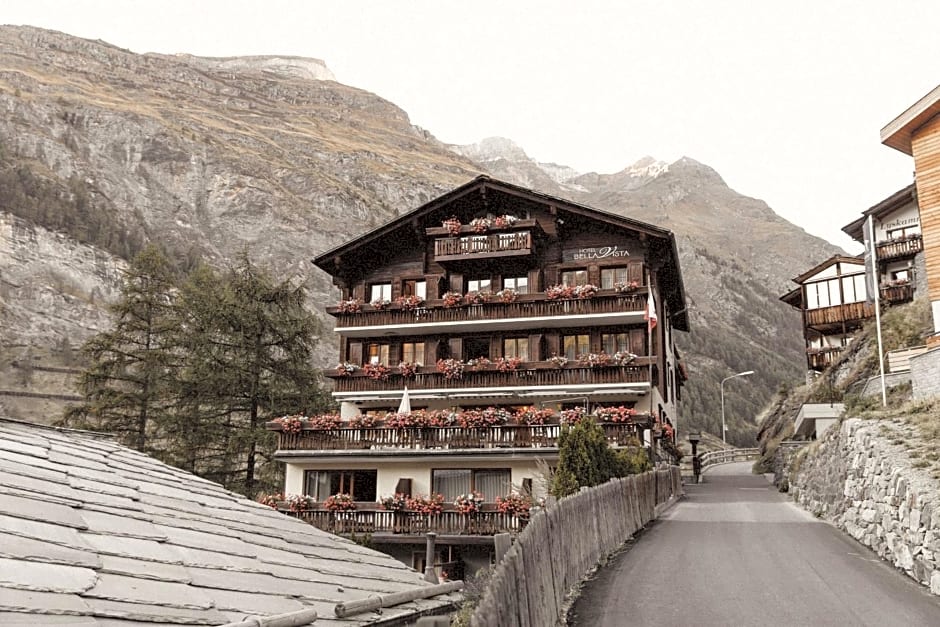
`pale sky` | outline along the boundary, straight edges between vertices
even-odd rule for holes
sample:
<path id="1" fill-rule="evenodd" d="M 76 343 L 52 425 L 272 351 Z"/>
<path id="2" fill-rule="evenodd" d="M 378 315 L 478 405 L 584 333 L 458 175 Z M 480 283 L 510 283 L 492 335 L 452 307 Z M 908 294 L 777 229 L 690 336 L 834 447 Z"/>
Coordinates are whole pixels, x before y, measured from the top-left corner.
<path id="1" fill-rule="evenodd" d="M 879 130 L 938 84 L 940 2 L 928 0 L 755 2 L 751 0 L 472 1 L 166 0 L 2 0 L 0 23 L 34 25 L 107 42 L 136 52 L 189 53 L 208 56 L 286 54 L 322 58 L 340 82 L 371 91 L 403 108 L 415 123 L 447 143 L 472 143 L 489 136 L 510 137 L 535 159 L 569 165 L 582 172 L 614 173 L 646 155 L 669 162 L 685 155 L 715 168 L 737 192 L 765 200 L 776 212 L 810 232 L 859 253 L 840 230 L 864 210 L 912 182 L 913 159 L 880 144 Z"/>

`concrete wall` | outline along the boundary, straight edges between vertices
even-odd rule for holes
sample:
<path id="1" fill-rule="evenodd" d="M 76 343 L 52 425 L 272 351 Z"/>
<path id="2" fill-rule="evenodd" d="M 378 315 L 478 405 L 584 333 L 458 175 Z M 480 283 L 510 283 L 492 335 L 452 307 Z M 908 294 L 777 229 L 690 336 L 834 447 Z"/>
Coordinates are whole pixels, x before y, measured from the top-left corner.
<path id="1" fill-rule="evenodd" d="M 846 419 L 839 429 L 831 429 L 825 438 L 806 448 L 796 459 L 797 470 L 791 470 L 790 491 L 796 501 L 806 509 L 830 521 L 899 569 L 940 595 L 940 494 L 928 472 L 913 468 L 907 453 L 901 446 L 892 444 L 879 433 L 880 422 Z"/>
<path id="2" fill-rule="evenodd" d="M 505 557 L 498 565 L 471 619 L 471 627 L 484 627 L 508 625 L 554 625 L 559 623 L 567 594 L 601 559 L 619 547 L 633 534 L 655 517 L 657 506 L 682 493 L 679 467 L 614 480 L 563 499 L 540 515 L 534 516 Z"/>

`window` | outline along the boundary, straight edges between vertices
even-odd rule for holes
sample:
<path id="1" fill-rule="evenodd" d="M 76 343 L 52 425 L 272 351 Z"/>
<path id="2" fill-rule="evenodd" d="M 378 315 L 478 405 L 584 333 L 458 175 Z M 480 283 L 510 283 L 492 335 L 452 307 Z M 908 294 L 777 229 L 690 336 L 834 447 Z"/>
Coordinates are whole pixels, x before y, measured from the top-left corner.
<path id="1" fill-rule="evenodd" d="M 520 277 L 505 277 L 503 280 L 503 289 L 512 289 L 520 294 L 524 294 L 528 293 L 528 276 L 522 276 Z"/>
<path id="2" fill-rule="evenodd" d="M 407 362 L 421 364 L 424 359 L 424 342 L 410 342 L 402 344 L 402 361 Z"/>
<path id="3" fill-rule="evenodd" d="M 458 496 L 474 491 L 482 493 L 486 502 L 494 502 L 497 496 L 505 496 L 511 492 L 511 474 L 509 469 L 432 469 L 432 492 L 443 494 L 445 501 L 454 501 Z"/>
<path id="4" fill-rule="evenodd" d="M 528 338 L 505 338 L 503 354 L 507 358 L 517 357 L 523 361 L 528 361 L 529 357 L 528 348 Z"/>
<path id="5" fill-rule="evenodd" d="M 427 299 L 427 282 L 424 280 L 405 280 L 402 284 L 402 296 L 416 296 L 422 299 Z"/>
<path id="6" fill-rule="evenodd" d="M 920 234 L 919 226 L 909 226 L 900 228 L 888 230 L 886 233 L 888 240 L 898 240 L 908 238 L 914 235 Z"/>
<path id="7" fill-rule="evenodd" d="M 618 352 L 630 352 L 630 340 L 629 333 L 617 333 L 615 334 L 602 334 L 602 347 L 605 352 L 612 355 Z"/>
<path id="8" fill-rule="evenodd" d="M 390 346 L 387 344 L 367 344 L 364 364 L 379 364 L 387 366 L 389 365 L 389 350 Z"/>
<path id="9" fill-rule="evenodd" d="M 467 291 L 470 292 L 491 291 L 492 281 L 488 278 L 482 279 L 481 277 L 476 279 L 468 279 L 467 284 Z"/>
<path id="10" fill-rule="evenodd" d="M 866 301 L 865 274 L 856 274 L 805 284 L 807 309 L 814 309 Z"/>
<path id="11" fill-rule="evenodd" d="M 469 337 L 464 339 L 463 344 L 463 359 L 467 360 L 480 358 L 481 357 L 490 358 L 490 347 L 491 343 L 489 337 Z"/>
<path id="12" fill-rule="evenodd" d="M 615 267 L 613 268 L 601 268 L 601 283 L 600 287 L 603 289 L 613 289 L 616 283 L 628 283 L 628 267 Z"/>
<path id="13" fill-rule="evenodd" d="M 313 497 L 318 501 L 322 502 L 332 495 L 341 493 L 351 495 L 354 500 L 372 502 L 376 501 L 377 470 L 330 470 L 326 471 L 308 470 L 304 472 L 304 493 Z"/>
<path id="14" fill-rule="evenodd" d="M 590 344 L 588 335 L 585 334 L 581 335 L 574 335 L 564 336 L 563 341 L 563 348 L 565 357 L 570 360 L 576 360 L 579 355 L 590 353 Z"/>
<path id="15" fill-rule="evenodd" d="M 587 271 L 583 269 L 579 270 L 575 270 L 563 271 L 561 274 L 561 283 L 566 286 L 575 286 L 587 284 Z"/>
<path id="16" fill-rule="evenodd" d="M 909 269 L 904 269 L 891 272 L 891 280 L 900 282 L 905 281 L 910 281 L 911 276 Z"/>
<path id="17" fill-rule="evenodd" d="M 386 300 L 390 301 L 392 292 L 391 287 L 391 283 L 382 283 L 378 284 L 372 284 L 370 292 L 370 303 L 379 300 Z"/>

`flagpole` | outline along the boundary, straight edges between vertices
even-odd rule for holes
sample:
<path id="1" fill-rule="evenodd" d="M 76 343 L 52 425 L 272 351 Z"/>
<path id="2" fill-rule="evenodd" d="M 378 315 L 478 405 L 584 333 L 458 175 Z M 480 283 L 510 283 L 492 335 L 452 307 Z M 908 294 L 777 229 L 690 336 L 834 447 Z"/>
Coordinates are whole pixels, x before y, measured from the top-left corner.
<path id="1" fill-rule="evenodd" d="M 874 232 L 873 227 L 873 217 L 870 213 L 867 218 L 868 222 L 868 254 L 866 257 L 866 273 L 871 272 L 872 280 L 866 283 L 870 283 L 873 287 L 874 294 L 872 296 L 874 300 L 876 323 L 876 331 L 878 351 L 881 387 L 882 405 L 886 408 L 886 391 L 882 337 L 880 318 L 880 283 L 877 268 L 877 261 Z M 869 269 L 869 258 L 871 267 Z"/>
<path id="2" fill-rule="evenodd" d="M 649 363 L 648 363 L 650 387 L 650 408 L 649 412 L 651 417 L 653 416 L 653 355 L 652 330 L 653 326 L 651 317 L 655 314 L 655 310 L 647 312 L 648 344 L 648 355 Z M 648 306 L 651 310 L 654 306 L 654 302 L 652 299 L 652 292 L 651 275 L 648 269 L 647 272 Z M 653 440 L 651 436 L 651 447 Z"/>

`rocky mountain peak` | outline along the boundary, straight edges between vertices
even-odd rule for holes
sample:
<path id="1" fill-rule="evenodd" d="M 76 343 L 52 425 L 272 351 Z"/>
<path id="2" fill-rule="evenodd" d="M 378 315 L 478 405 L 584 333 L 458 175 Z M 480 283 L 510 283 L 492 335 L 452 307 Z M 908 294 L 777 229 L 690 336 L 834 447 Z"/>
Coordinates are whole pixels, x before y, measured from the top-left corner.
<path id="1" fill-rule="evenodd" d="M 312 80 L 319 80 L 336 81 L 335 76 L 323 60 L 298 56 L 268 55 L 226 57 L 202 57 L 186 54 L 176 54 L 171 57 L 203 70 L 223 71 L 238 73 L 258 72 L 279 77 Z"/>
<path id="2" fill-rule="evenodd" d="M 449 146 L 453 151 L 479 163 L 485 163 L 501 159 L 512 161 L 530 161 L 529 157 L 522 148 L 510 139 L 502 137 L 490 137 L 473 144 L 465 145 L 455 145 Z"/>

